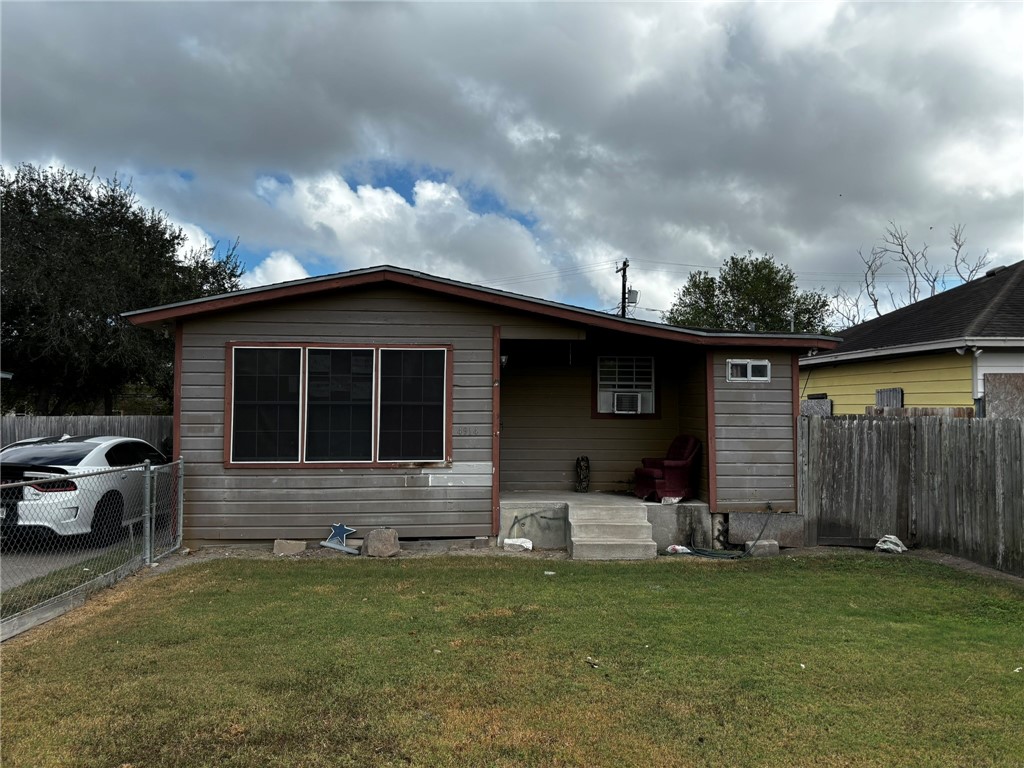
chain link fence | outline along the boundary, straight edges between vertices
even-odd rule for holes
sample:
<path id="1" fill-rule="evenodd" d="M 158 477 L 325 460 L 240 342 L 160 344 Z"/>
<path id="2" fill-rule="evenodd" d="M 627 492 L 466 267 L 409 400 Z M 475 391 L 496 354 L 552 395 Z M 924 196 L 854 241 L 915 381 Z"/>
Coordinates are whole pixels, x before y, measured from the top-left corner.
<path id="1" fill-rule="evenodd" d="M 164 465 L 143 464 L 100 471 L 31 477 L 31 472 L 16 481 L 6 476 L 0 486 L 0 639 L 5 639 L 60 614 L 84 601 L 87 594 L 115 582 L 179 548 L 182 540 L 183 459 Z"/>

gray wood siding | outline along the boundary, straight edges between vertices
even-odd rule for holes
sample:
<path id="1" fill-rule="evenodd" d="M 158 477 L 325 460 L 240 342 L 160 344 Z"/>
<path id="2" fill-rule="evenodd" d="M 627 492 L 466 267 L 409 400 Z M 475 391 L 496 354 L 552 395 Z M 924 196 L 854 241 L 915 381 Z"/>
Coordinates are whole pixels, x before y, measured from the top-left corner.
<path id="1" fill-rule="evenodd" d="M 490 309 L 394 287 L 373 287 L 335 297 L 318 297 L 187 322 L 183 328 L 181 442 L 187 464 L 185 502 L 187 540 L 264 540 L 276 538 L 324 539 L 331 523 L 342 522 L 357 530 L 356 537 L 375 527 L 394 526 L 402 537 L 434 537 L 488 535 L 491 529 L 492 325 L 510 318 Z M 279 469 L 229 468 L 223 467 L 225 343 L 229 341 L 271 342 L 378 343 L 452 344 L 454 374 L 452 467 L 337 469 L 294 468 L 284 465 Z"/>
<path id="2" fill-rule="evenodd" d="M 770 500 L 775 511 L 794 511 L 796 507 L 794 476 L 794 419 L 792 401 L 792 359 L 790 353 L 739 349 L 714 353 L 714 381 L 716 464 L 718 511 L 760 511 Z M 771 382 L 730 382 L 726 380 L 726 359 L 768 359 L 771 364 Z"/>
<path id="3" fill-rule="evenodd" d="M 571 353 L 568 344 L 554 344 L 544 352 L 528 353 L 523 347 L 512 347 L 508 364 L 501 376 L 501 412 L 502 430 L 500 483 L 502 490 L 571 490 L 575 482 L 575 460 L 585 454 L 591 461 L 591 490 L 628 490 L 632 483 L 633 472 L 644 456 L 663 456 L 673 438 L 682 430 L 706 438 L 702 353 L 687 358 L 685 348 L 673 347 L 674 354 L 655 353 L 656 383 L 660 400 L 659 418 L 612 417 L 595 419 L 592 412 L 593 382 L 597 354 L 645 354 L 637 351 L 574 344 Z"/>

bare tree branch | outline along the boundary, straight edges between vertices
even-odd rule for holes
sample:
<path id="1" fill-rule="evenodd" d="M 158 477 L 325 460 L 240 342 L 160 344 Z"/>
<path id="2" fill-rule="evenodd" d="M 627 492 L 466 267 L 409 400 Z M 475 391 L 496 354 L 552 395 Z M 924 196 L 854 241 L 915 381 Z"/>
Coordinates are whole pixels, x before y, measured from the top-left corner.
<path id="1" fill-rule="evenodd" d="M 989 263 L 988 250 L 981 256 L 972 262 L 965 251 L 966 239 L 964 234 L 965 226 L 961 224 L 957 224 L 950 228 L 950 237 L 952 242 L 953 260 L 952 267 L 960 279 L 965 282 L 972 280 L 982 272 Z"/>
<path id="2" fill-rule="evenodd" d="M 972 260 L 966 253 L 965 225 L 957 224 L 950 229 L 951 249 L 953 253 L 952 263 L 940 268 L 932 265 L 928 258 L 929 245 L 925 242 L 915 249 L 908 233 L 893 220 L 889 220 L 880 242 L 871 248 L 869 257 L 864 255 L 861 248 L 857 252 L 865 268 L 863 282 L 856 296 L 838 288 L 832 296 L 832 314 L 841 321 L 855 324 L 864 320 L 864 298 L 875 316 L 882 316 L 885 304 L 898 308 L 936 294 L 945 288 L 947 278 L 955 274 L 960 282 L 967 282 L 982 274 L 989 262 L 988 250 L 979 258 Z M 879 277 L 889 264 L 895 267 L 904 275 L 905 291 L 899 291 L 887 284 L 883 290 L 879 286 Z M 882 300 L 887 293 L 887 301 Z"/>

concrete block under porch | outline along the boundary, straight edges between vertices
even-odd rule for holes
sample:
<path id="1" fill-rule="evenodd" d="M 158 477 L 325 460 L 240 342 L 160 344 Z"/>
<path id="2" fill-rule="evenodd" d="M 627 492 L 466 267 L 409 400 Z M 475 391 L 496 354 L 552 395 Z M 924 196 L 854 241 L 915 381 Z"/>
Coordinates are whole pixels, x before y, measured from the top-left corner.
<path id="1" fill-rule="evenodd" d="M 506 538 L 529 538 L 537 549 L 567 549 L 573 559 L 616 560 L 652 558 L 672 544 L 686 544 L 709 549 L 713 547 L 712 518 L 708 504 L 695 500 L 672 504 L 649 503 L 623 494 L 594 492 L 584 494 L 568 491 L 523 491 L 501 493 L 498 545 Z"/>

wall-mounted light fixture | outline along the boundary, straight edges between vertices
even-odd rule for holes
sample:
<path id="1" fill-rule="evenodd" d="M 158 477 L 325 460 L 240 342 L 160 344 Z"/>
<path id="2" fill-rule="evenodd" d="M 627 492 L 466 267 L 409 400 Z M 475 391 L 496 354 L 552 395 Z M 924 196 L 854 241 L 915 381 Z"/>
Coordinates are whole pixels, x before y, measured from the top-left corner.
<path id="1" fill-rule="evenodd" d="M 503 370 L 506 366 L 508 362 L 509 356 L 507 355 L 501 355 L 500 358 L 500 365 Z"/>

